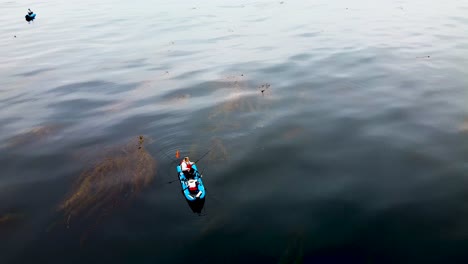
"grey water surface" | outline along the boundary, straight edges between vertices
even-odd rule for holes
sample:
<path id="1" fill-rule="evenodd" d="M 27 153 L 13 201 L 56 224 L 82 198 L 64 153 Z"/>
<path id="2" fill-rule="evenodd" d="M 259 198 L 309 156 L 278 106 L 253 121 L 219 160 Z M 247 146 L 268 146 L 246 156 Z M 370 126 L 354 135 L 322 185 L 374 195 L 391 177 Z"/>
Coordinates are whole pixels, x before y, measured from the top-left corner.
<path id="1" fill-rule="evenodd" d="M 466 263 L 468 259 L 468 12 L 467 0 L 430 1 L 414 0 L 386 1 L 382 0 L 252 1 L 152 1 L 146 0 L 124 1 L 28 1 L 2 0 L 0 6 L 0 263 L 449 263 Z M 145 149 L 157 163 L 150 185 L 120 193 L 95 191 L 92 179 L 82 204 L 82 215 L 64 214 L 59 208 L 82 174 L 100 162 L 108 149 L 118 148 L 141 135 L 145 137 Z M 183 197 L 176 179 L 175 152 L 198 161 L 208 193 L 201 215 L 193 212 Z M 38 15 L 31 24 L 23 19 L 29 7 Z M 113 198 L 126 201 L 120 206 L 105 204 L 104 199 Z M 112 172 L 105 181 L 112 185 Z M 104 197 L 87 204 L 92 197 Z"/>

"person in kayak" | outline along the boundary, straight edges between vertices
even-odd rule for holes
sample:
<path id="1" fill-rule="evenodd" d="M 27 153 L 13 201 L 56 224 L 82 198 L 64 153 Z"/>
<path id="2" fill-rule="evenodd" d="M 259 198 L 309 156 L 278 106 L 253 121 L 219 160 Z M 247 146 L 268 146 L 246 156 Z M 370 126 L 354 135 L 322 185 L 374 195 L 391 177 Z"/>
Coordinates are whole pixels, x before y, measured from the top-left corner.
<path id="1" fill-rule="evenodd" d="M 194 162 L 191 162 L 189 159 L 189 157 L 185 157 L 182 162 L 181 165 L 181 167 L 182 171 L 187 179 L 189 178 L 193 178 L 194 173 L 194 169 L 192 168 L 192 164 L 194 164 Z"/>

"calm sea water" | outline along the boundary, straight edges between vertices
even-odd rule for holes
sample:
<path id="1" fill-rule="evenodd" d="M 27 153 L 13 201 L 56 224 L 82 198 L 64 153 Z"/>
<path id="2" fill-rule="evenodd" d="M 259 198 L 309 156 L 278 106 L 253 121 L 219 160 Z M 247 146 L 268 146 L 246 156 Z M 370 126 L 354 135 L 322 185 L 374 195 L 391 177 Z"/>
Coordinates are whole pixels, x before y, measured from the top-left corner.
<path id="1" fill-rule="evenodd" d="M 432 1 L 346 1 L 342 0 L 226 1 L 58 1 L 0 1 L 0 263 L 455 263 L 468 262 L 468 103 L 468 0 Z M 198 161 L 208 193 L 201 215 L 193 212 L 181 194 L 179 183 L 167 183 L 176 178 L 174 162 L 176 150 Z M 36 20 L 29 24 L 23 20 L 28 7 L 38 14 Z M 141 134 L 144 142 L 135 144 Z"/>

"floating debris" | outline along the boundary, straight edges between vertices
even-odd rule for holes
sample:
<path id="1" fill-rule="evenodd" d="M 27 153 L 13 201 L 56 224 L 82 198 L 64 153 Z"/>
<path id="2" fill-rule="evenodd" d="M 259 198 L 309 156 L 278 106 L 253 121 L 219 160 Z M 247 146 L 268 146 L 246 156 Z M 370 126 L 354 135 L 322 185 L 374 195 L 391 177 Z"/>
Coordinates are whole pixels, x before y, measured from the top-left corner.
<path id="1" fill-rule="evenodd" d="M 99 223 L 103 218 L 117 208 L 130 201 L 138 195 L 144 188 L 148 186 L 153 179 L 155 175 L 156 164 L 154 159 L 144 148 L 145 137 L 139 136 L 136 141 L 132 140 L 126 145 L 122 147 L 109 150 L 105 158 L 98 162 L 91 168 L 83 172 L 76 181 L 70 193 L 58 207 L 58 211 L 62 213 L 66 221 L 67 228 L 70 228 L 75 221 L 88 227 L 88 229 L 82 237 L 82 242 L 86 237 Z"/>

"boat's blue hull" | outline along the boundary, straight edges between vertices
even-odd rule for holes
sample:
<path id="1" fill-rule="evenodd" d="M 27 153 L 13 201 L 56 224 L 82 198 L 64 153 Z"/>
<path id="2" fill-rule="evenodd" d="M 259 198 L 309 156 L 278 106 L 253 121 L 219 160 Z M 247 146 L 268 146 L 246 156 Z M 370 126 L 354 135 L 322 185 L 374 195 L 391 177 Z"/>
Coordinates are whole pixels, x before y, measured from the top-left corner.
<path id="1" fill-rule="evenodd" d="M 29 15 L 29 14 L 25 16 L 26 21 L 30 22 L 31 21 L 35 19 L 36 15 L 37 14 L 33 14 Z"/>
<path id="2" fill-rule="evenodd" d="M 194 201 L 201 200 L 205 198 L 206 192 L 201 176 L 195 164 L 193 164 L 192 167 L 195 171 L 194 176 L 194 181 L 195 179 L 198 183 L 198 189 L 199 193 L 195 194 L 190 193 L 188 189 L 187 180 L 184 174 L 181 169 L 180 165 L 177 166 L 177 170 L 180 183 L 181 183 L 182 191 L 185 197 L 189 202 Z"/>

